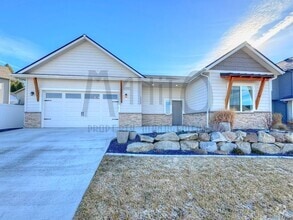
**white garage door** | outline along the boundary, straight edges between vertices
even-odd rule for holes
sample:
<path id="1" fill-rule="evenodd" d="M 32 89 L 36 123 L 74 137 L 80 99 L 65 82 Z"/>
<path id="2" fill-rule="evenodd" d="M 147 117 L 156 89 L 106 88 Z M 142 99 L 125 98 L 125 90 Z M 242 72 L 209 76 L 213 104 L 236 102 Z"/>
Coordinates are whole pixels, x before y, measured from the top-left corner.
<path id="1" fill-rule="evenodd" d="M 52 92 L 47 91 L 43 93 L 43 107 L 44 111 L 43 118 L 43 127 L 77 127 L 100 126 L 118 126 L 118 94 L 112 93 L 103 93 L 69 92 L 63 92 L 57 91 Z"/>

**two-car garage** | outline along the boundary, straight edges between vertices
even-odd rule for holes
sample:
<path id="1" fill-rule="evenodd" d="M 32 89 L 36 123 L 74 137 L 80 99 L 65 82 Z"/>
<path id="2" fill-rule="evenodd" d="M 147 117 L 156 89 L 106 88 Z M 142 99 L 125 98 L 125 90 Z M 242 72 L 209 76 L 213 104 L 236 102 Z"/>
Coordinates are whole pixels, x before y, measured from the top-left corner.
<path id="1" fill-rule="evenodd" d="M 92 92 L 64 91 L 43 91 L 43 104 L 42 127 L 77 127 L 100 126 L 111 126 L 118 127 L 118 116 L 119 98 L 118 94 L 114 93 Z"/>

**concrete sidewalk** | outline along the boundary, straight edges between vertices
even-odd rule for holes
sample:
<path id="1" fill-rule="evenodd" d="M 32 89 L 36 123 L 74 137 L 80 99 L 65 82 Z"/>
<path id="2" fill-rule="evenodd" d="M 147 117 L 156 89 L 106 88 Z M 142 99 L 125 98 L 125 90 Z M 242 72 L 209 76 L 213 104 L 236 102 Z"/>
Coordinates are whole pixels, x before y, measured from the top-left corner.
<path id="1" fill-rule="evenodd" d="M 0 219 L 72 219 L 85 191 L 89 184 L 106 150 L 111 139 L 115 136 L 114 132 L 110 130 L 106 132 L 89 132 L 87 128 L 63 128 L 57 129 L 23 129 L 4 132 L 0 132 Z"/>

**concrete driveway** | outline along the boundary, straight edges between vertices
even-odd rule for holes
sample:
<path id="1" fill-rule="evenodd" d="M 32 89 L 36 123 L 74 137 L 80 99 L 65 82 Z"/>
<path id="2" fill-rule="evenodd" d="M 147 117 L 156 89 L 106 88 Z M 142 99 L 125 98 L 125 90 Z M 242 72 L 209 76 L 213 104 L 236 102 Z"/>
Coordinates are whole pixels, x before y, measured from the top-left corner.
<path id="1" fill-rule="evenodd" d="M 23 129 L 4 132 L 0 132 L 0 219 L 72 219 L 85 191 L 89 184 L 106 150 L 110 140 L 114 137 L 114 131 L 100 132 L 89 132 L 87 128 L 61 128 L 59 129 Z"/>

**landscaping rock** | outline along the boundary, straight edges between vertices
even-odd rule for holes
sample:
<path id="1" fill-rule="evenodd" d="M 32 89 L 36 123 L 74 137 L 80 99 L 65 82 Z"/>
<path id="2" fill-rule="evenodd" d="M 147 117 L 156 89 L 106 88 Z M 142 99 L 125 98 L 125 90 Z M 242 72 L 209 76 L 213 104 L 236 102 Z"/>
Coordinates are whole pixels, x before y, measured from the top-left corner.
<path id="1" fill-rule="evenodd" d="M 202 141 L 210 141 L 210 135 L 207 133 L 199 133 L 199 140 Z"/>
<path id="2" fill-rule="evenodd" d="M 195 141 L 190 141 L 186 140 L 188 141 L 180 141 L 181 150 L 191 150 L 198 149 L 199 147 L 199 142 Z"/>
<path id="3" fill-rule="evenodd" d="M 146 135 L 139 135 L 141 141 L 144 142 L 153 143 L 154 142 L 154 138 L 151 137 Z"/>
<path id="4" fill-rule="evenodd" d="M 226 132 L 229 131 L 227 132 L 231 131 L 231 124 L 228 122 L 220 122 L 217 127 L 217 131 L 222 132 Z"/>
<path id="5" fill-rule="evenodd" d="M 134 140 L 136 138 L 137 134 L 137 132 L 135 131 L 130 131 L 129 134 L 129 138 L 130 140 Z"/>
<path id="6" fill-rule="evenodd" d="M 280 148 L 283 148 L 285 144 L 286 143 L 275 142 L 274 144 Z"/>
<path id="7" fill-rule="evenodd" d="M 271 132 L 270 135 L 272 135 L 275 139 L 276 143 L 277 142 L 285 143 L 286 141 L 285 133 L 283 132 Z"/>
<path id="8" fill-rule="evenodd" d="M 223 151 L 228 152 L 226 153 L 231 153 L 233 150 L 234 149 L 238 146 L 237 145 L 233 143 L 227 143 L 223 144 L 221 147 L 220 145 L 220 150 Z"/>
<path id="9" fill-rule="evenodd" d="M 241 150 L 244 154 L 251 154 L 251 144 L 248 142 L 243 142 L 239 141 L 241 142 L 236 142 L 237 148 L 237 149 Z"/>
<path id="10" fill-rule="evenodd" d="M 235 141 L 244 141 L 244 139 L 247 135 L 247 133 L 239 130 L 240 131 L 236 131 L 236 133 L 235 131 L 236 137 Z"/>
<path id="11" fill-rule="evenodd" d="M 208 153 L 206 150 L 202 149 L 195 149 L 194 148 L 193 153 L 203 155 L 209 154 Z"/>
<path id="12" fill-rule="evenodd" d="M 293 133 L 286 133 L 285 136 L 286 142 L 291 143 L 293 143 Z"/>
<path id="13" fill-rule="evenodd" d="M 213 153 L 217 154 L 222 155 L 227 155 L 229 153 L 226 151 L 218 150 Z"/>
<path id="14" fill-rule="evenodd" d="M 215 152 L 217 150 L 217 146 L 215 142 L 200 142 L 200 148 L 206 150 L 208 152 Z"/>
<path id="15" fill-rule="evenodd" d="M 154 149 L 154 145 L 152 143 L 140 142 L 136 142 L 129 144 L 127 147 L 126 151 L 129 152 L 146 152 Z"/>
<path id="16" fill-rule="evenodd" d="M 223 136 L 221 132 L 212 132 L 211 135 L 211 141 L 216 142 L 220 142 L 227 141 L 227 139 Z"/>
<path id="17" fill-rule="evenodd" d="M 118 144 L 123 144 L 127 143 L 129 136 L 129 131 L 117 131 L 117 140 Z"/>
<path id="18" fill-rule="evenodd" d="M 158 141 L 160 142 L 156 142 L 154 145 L 155 149 L 162 150 L 180 150 L 180 146 L 179 142 L 171 141 Z"/>
<path id="19" fill-rule="evenodd" d="M 179 137 L 180 140 L 194 140 L 198 139 L 198 134 L 196 133 L 188 133 L 184 134 L 180 134 Z"/>
<path id="20" fill-rule="evenodd" d="M 265 154 L 277 154 L 281 152 L 279 147 L 274 144 L 264 143 L 253 143 L 252 146 L 252 150 L 261 152 Z"/>
<path id="21" fill-rule="evenodd" d="M 275 143 L 275 137 L 274 137 L 271 135 L 263 131 L 259 131 L 258 134 L 258 142 L 265 143 Z"/>
<path id="22" fill-rule="evenodd" d="M 225 137 L 228 142 L 232 142 L 236 140 L 237 137 L 235 133 L 230 131 L 225 131 L 227 132 L 223 132 L 222 135 Z"/>
<path id="23" fill-rule="evenodd" d="M 245 142 L 256 143 L 258 142 L 258 138 L 256 133 L 248 133 L 244 139 Z"/>
<path id="24" fill-rule="evenodd" d="M 281 152 L 283 153 L 281 154 L 286 154 L 290 152 L 291 154 L 293 151 L 293 144 L 284 144 L 284 145 Z"/>
<path id="25" fill-rule="evenodd" d="M 156 141 L 179 141 L 179 138 L 175 132 L 168 132 L 170 133 L 160 134 L 162 135 L 157 135 L 155 138 Z"/>

